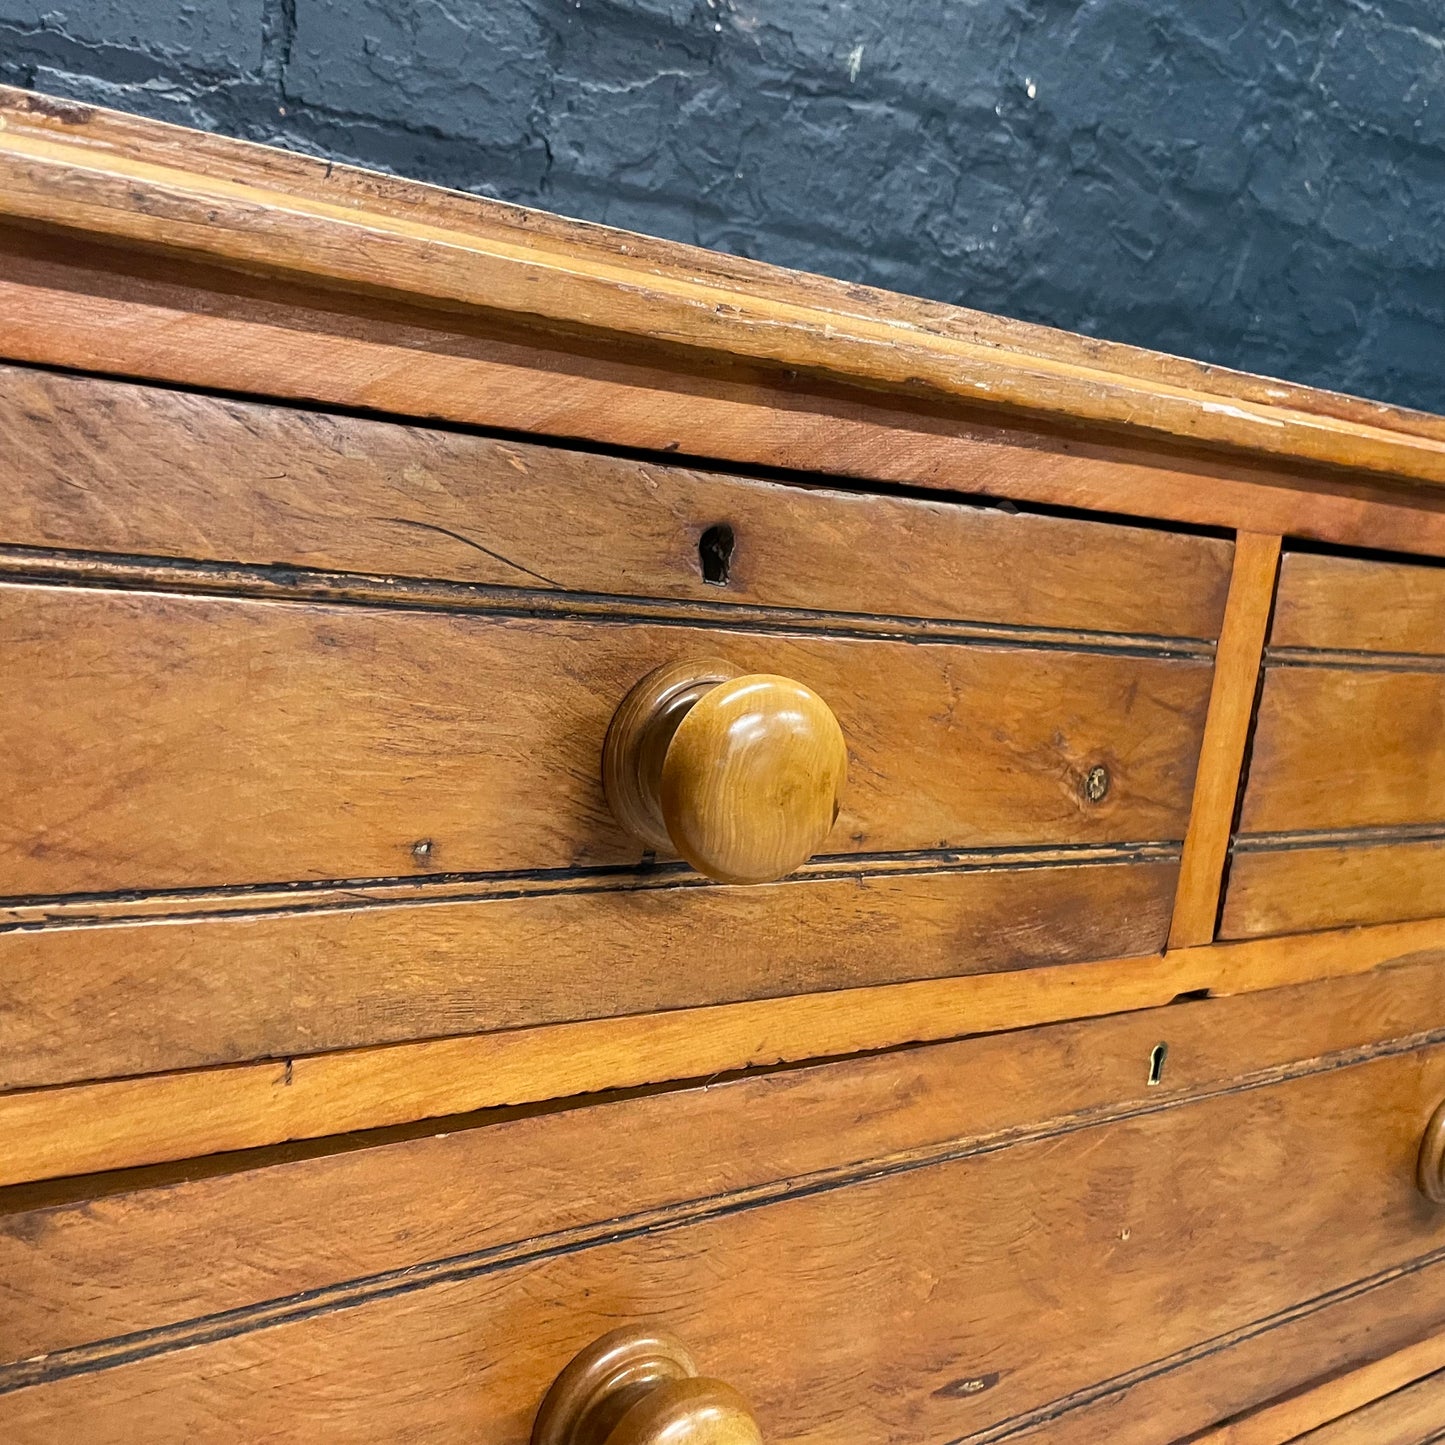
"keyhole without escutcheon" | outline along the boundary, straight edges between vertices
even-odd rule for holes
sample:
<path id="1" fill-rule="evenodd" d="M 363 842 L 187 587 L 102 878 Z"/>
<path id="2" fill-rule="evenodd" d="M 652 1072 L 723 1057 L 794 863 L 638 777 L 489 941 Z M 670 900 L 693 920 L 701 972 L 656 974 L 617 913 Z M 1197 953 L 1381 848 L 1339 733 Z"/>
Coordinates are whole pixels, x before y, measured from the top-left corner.
<path id="1" fill-rule="evenodd" d="M 1147 1083 L 1151 1087 L 1161 1084 L 1163 1070 L 1168 1051 L 1167 1043 L 1161 1042 L 1155 1046 L 1151 1052 L 1148 1078 Z"/>
<path id="2" fill-rule="evenodd" d="M 698 546 L 699 560 L 704 581 L 714 585 L 724 586 L 728 584 L 731 560 L 735 542 L 734 530 L 727 524 L 715 524 L 707 528 L 700 537 Z"/>

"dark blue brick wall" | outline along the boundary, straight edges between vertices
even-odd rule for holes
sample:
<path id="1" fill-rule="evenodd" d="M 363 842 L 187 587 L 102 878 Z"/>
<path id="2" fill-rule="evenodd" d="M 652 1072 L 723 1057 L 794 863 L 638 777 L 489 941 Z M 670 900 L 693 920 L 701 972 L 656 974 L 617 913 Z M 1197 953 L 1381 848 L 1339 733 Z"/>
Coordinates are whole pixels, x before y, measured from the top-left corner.
<path id="1" fill-rule="evenodd" d="M 705 0 L 0 0 L 0 79 L 791 265 L 1445 412 L 1445 0 Z"/>

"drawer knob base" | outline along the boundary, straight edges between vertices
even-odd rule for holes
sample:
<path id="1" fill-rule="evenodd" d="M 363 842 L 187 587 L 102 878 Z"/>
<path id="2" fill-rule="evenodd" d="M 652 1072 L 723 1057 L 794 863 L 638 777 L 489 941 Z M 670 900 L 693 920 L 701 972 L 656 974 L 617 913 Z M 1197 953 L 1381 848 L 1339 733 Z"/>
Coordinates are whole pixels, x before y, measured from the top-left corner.
<path id="1" fill-rule="evenodd" d="M 1445 1206 L 1445 1103 L 1441 1103 L 1425 1128 L 1417 1163 L 1417 1183 L 1422 1194 L 1433 1203 Z"/>
<path id="2" fill-rule="evenodd" d="M 736 1391 L 721 1381 L 698 1377 L 691 1354 L 670 1331 L 626 1326 L 609 1333 L 579 1353 L 561 1373 L 542 1403 L 531 1436 L 532 1445 L 762 1445 L 762 1438 L 748 1405 Z"/>

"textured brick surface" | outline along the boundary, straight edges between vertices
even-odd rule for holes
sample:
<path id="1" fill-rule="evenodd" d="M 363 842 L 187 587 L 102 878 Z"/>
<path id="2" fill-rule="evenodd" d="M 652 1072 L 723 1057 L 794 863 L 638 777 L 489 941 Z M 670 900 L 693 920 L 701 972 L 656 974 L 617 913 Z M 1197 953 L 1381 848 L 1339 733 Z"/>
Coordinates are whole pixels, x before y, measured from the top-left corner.
<path id="1" fill-rule="evenodd" d="M 1439 0 L 780 0 L 244 0 L 164 5 L 152 0 L 0 0 L 0 79 L 788 264 L 1445 412 L 1445 5 Z"/>
<path id="2" fill-rule="evenodd" d="M 48 33 L 64 46 L 106 47 L 168 58 L 182 69 L 224 70 L 255 69 L 261 64 L 264 0 L 192 0 L 188 3 L 172 3 L 168 0 L 45 0 L 0 0 L 0 24 L 17 27 L 32 37 Z M 0 39 L 0 56 L 8 48 Z"/>

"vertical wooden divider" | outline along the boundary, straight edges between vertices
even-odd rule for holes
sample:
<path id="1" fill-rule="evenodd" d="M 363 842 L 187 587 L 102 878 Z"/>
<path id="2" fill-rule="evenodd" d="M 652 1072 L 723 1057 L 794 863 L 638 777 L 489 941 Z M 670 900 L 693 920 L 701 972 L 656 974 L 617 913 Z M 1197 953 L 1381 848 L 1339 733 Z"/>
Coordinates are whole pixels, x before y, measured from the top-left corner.
<path id="1" fill-rule="evenodd" d="M 1183 854 L 1168 947 L 1189 947 L 1213 941 L 1233 817 L 1273 599 L 1282 541 L 1279 535 L 1242 532 L 1237 535 L 1233 569 L 1217 651 L 1208 712 Z"/>

